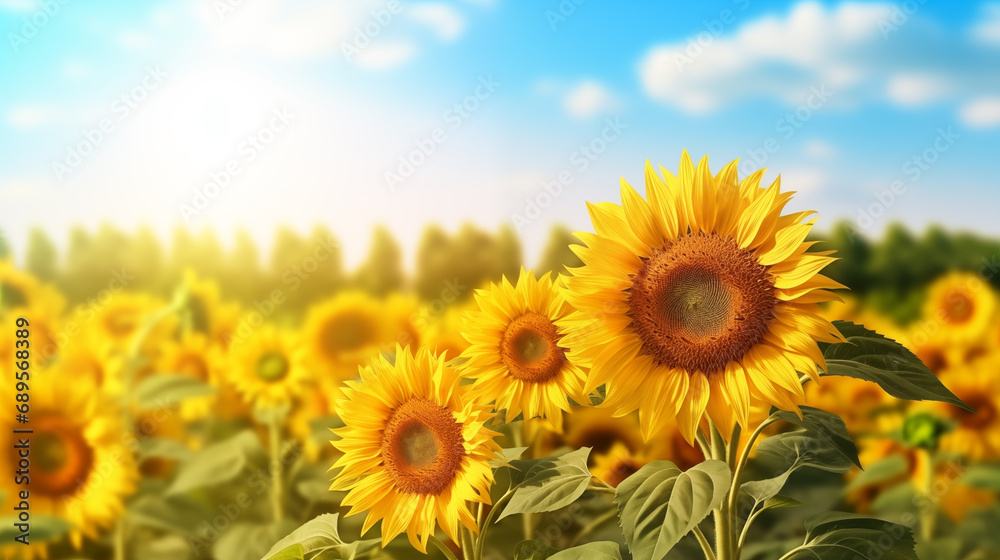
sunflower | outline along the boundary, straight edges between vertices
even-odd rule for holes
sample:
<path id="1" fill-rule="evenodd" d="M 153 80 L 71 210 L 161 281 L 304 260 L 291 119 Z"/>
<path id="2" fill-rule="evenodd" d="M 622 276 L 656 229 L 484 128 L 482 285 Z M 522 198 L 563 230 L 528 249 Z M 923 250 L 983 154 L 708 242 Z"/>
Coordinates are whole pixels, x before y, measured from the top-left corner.
<path id="1" fill-rule="evenodd" d="M 458 370 L 447 365 L 444 359 L 421 348 L 414 357 L 409 350 L 397 346 L 394 365 L 383 356 L 361 369 L 361 381 L 348 381 L 344 390 L 346 396 L 337 406 L 346 427 L 334 431 L 341 439 L 331 443 L 345 454 L 333 466 L 342 468 L 330 490 L 349 490 L 342 503 L 351 507 L 350 515 L 369 509 L 362 534 L 382 519 L 382 546 L 404 531 L 415 548 L 424 552 L 437 523 L 453 542 L 458 542 L 458 522 L 475 532 L 478 526 L 468 507 L 468 501 L 489 504 L 493 476 L 489 462 L 500 450 L 493 438 L 499 434 L 483 427 L 490 416 L 488 409 L 467 398 L 467 386 L 460 386 L 461 375 Z"/>
<path id="2" fill-rule="evenodd" d="M 795 410 L 805 397 L 798 373 L 817 376 L 817 366 L 826 367 L 816 341 L 836 342 L 843 340 L 833 325 L 822 316 L 821 304 L 838 298 L 831 290 L 844 287 L 818 273 L 833 260 L 829 252 L 806 252 L 815 243 L 803 241 L 816 220 L 806 220 L 813 212 L 781 213 L 792 194 L 780 192 L 780 178 L 767 188 L 759 188 L 763 169 L 737 182 L 737 160 L 725 166 L 715 177 L 710 173 L 706 156 L 695 168 L 684 151 L 678 177 L 663 169 L 664 180 L 646 164 L 646 200 L 622 180 L 622 206 L 608 203 L 587 204 L 596 232 L 575 234 L 586 246 L 572 246 L 584 263 L 566 282 L 565 297 L 578 311 L 562 323 L 569 332 L 563 339 L 583 365 L 591 367 L 585 388 L 588 392 L 606 383 L 607 403 L 620 414 L 639 409 L 643 435 L 647 439 L 675 416 L 684 439 L 691 442 L 706 412 L 725 435 L 738 423 L 746 427 L 752 400 L 761 400 L 787 410 Z"/>
<path id="3" fill-rule="evenodd" d="M 900 402 L 886 394 L 877 384 L 865 380 L 848 377 L 834 377 L 825 379 L 822 384 L 810 383 L 806 386 L 807 401 L 814 407 L 837 412 L 844 421 L 850 433 L 861 434 L 876 429 L 879 416 L 892 410 Z M 844 405 L 850 403 L 849 407 Z"/>
<path id="4" fill-rule="evenodd" d="M 108 342 L 94 335 L 92 330 L 86 330 L 68 344 L 61 353 L 58 366 L 65 371 L 73 372 L 74 379 L 87 379 L 102 390 L 105 394 L 114 395 L 120 395 L 123 389 L 123 361 L 121 357 L 114 354 Z"/>
<path id="5" fill-rule="evenodd" d="M 496 410 L 506 410 L 506 418 L 511 421 L 523 411 L 526 418 L 543 417 L 555 427 L 561 427 L 562 412 L 571 409 L 567 395 L 580 399 L 585 373 L 577 364 L 567 358 L 567 349 L 563 341 L 564 330 L 555 325 L 572 311 L 548 275 L 536 280 L 534 274 L 522 268 L 515 286 L 505 276 L 500 283 L 475 293 L 478 310 L 467 315 L 463 334 L 471 345 L 462 355 L 468 360 L 463 366 L 464 374 L 476 380 L 470 395 L 486 404 L 495 403 Z"/>
<path id="6" fill-rule="evenodd" d="M 290 333 L 283 332 L 266 323 L 254 331 L 252 335 L 235 346 L 232 350 L 235 354 L 235 365 L 227 371 L 230 381 L 248 404 L 264 408 L 271 407 L 290 402 L 305 391 L 311 378 L 304 364 L 303 352 Z"/>
<path id="7" fill-rule="evenodd" d="M 617 442 L 608 452 L 593 455 L 593 465 L 590 469 L 594 477 L 614 487 L 636 472 L 643 466 L 656 459 L 645 452 L 633 453 L 622 442 Z"/>
<path id="8" fill-rule="evenodd" d="M 930 401 L 923 401 L 914 404 L 914 408 L 930 412 L 939 417 L 949 419 L 954 425 L 953 430 L 941 437 L 940 445 L 943 450 L 960 454 L 976 461 L 990 461 L 1000 459 L 1000 393 L 996 389 L 1000 379 L 1000 358 L 990 357 L 952 369 L 942 376 L 942 382 L 958 397 L 977 412 L 972 412 L 949 404 Z"/>
<path id="9" fill-rule="evenodd" d="M 420 318 L 426 326 L 423 344 L 438 354 L 446 354 L 451 357 L 457 357 L 464 353 L 471 344 L 461 335 L 463 316 L 474 308 L 474 302 L 470 302 L 468 309 L 464 306 L 455 302 L 442 310 L 436 310 L 433 305 L 427 307 L 425 313 Z"/>
<path id="10" fill-rule="evenodd" d="M 339 379 L 356 377 L 358 367 L 379 353 L 381 347 L 389 342 L 395 333 L 384 318 L 383 307 L 378 300 L 362 292 L 342 292 L 333 298 L 318 304 L 309 310 L 304 329 L 305 343 L 309 365 L 319 373 L 332 375 Z"/>
<path id="11" fill-rule="evenodd" d="M 156 312 L 163 308 L 166 304 L 160 300 L 148 294 L 122 291 L 111 295 L 107 302 L 103 301 L 94 304 L 82 311 L 88 322 L 93 322 L 99 334 L 120 350 L 127 350 L 142 326 L 152 319 Z M 166 338 L 176 326 L 176 317 L 170 316 L 159 321 L 154 325 L 141 350 L 155 353 L 156 346 Z"/>
<path id="12" fill-rule="evenodd" d="M 57 313 L 61 313 L 65 305 L 65 301 L 61 294 L 51 286 L 40 282 L 36 277 L 17 268 L 10 259 L 0 259 L 0 310 L 7 311 L 19 307 L 30 307 L 41 305 Z"/>
<path id="13" fill-rule="evenodd" d="M 13 414 L 0 416 L 0 435 L 9 465 L 16 465 L 19 459 L 16 446 L 20 438 L 30 437 L 31 469 L 30 493 L 32 514 L 52 516 L 65 520 L 70 526 L 69 538 L 78 550 L 84 537 L 97 538 L 99 529 L 109 528 L 124 511 L 124 499 L 134 491 L 138 476 L 132 455 L 121 442 L 121 431 L 116 422 L 118 416 L 100 398 L 93 385 L 68 383 L 61 377 L 69 372 L 50 370 L 32 375 L 30 421 L 26 424 L 15 423 Z M 8 505 L 24 487 L 15 484 L 14 476 L 6 477 L 0 483 L 0 492 L 6 495 Z M 14 429 L 29 429 L 34 432 L 29 436 L 13 433 Z M 32 543 L 43 558 L 45 545 Z"/>
<path id="14" fill-rule="evenodd" d="M 178 342 L 172 341 L 165 343 L 155 365 L 155 370 L 160 373 L 181 374 L 201 381 L 215 388 L 220 387 L 222 376 L 221 370 L 224 362 L 221 352 L 204 334 L 189 331 L 183 334 Z M 187 399 L 181 403 L 180 411 L 183 418 L 190 421 L 206 418 L 212 412 L 218 395 L 206 395 Z"/>
<path id="15" fill-rule="evenodd" d="M 990 286 L 974 274 L 963 272 L 952 272 L 936 280 L 929 289 L 923 311 L 924 319 L 934 321 L 940 328 L 940 336 L 952 343 L 966 343 L 975 342 L 984 337 L 993 324 L 997 310 L 997 299 Z"/>

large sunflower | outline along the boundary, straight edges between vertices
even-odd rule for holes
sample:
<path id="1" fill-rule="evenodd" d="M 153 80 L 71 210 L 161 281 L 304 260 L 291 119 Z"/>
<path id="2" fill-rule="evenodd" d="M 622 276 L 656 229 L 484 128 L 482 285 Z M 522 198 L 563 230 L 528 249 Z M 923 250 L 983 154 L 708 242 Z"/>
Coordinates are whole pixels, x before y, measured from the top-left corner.
<path id="1" fill-rule="evenodd" d="M 935 321 L 940 328 L 940 336 L 948 341 L 960 343 L 976 342 L 984 336 L 992 325 L 997 311 L 997 301 L 991 287 L 974 274 L 962 272 L 952 272 L 938 279 L 931 285 L 924 306 L 925 319 Z M 937 329 L 931 334 L 937 334 Z"/>
<path id="2" fill-rule="evenodd" d="M 265 324 L 255 330 L 251 336 L 234 346 L 231 350 L 235 355 L 235 365 L 227 371 L 229 380 L 249 405 L 266 408 L 288 403 L 306 390 L 311 378 L 304 364 L 303 352 L 290 333 L 280 331 L 272 325 Z"/>
<path id="3" fill-rule="evenodd" d="M 16 465 L 19 459 L 17 445 L 20 438 L 29 437 L 31 467 L 30 484 L 31 514 L 59 517 L 71 525 L 69 536 L 75 547 L 81 547 L 83 537 L 97 538 L 99 529 L 108 528 L 124 510 L 124 499 L 134 491 L 138 475 L 131 453 L 122 443 L 116 412 L 100 400 L 94 384 L 74 384 L 58 380 L 56 376 L 69 374 L 57 369 L 32 375 L 29 422 L 25 424 L 15 423 L 14 413 L 0 416 L 0 435 L 8 464 Z M 11 501 L 26 487 L 17 485 L 12 473 L 0 482 L 0 492 L 6 496 L 5 510 L 10 511 Z M 30 429 L 34 432 L 29 436 L 13 433 L 14 429 Z M 12 396 L 5 392 L 5 397 L 14 402 Z"/>
<path id="4" fill-rule="evenodd" d="M 567 349 L 562 341 L 564 330 L 556 326 L 556 322 L 567 317 L 572 310 L 558 291 L 549 274 L 537 281 L 533 273 L 522 268 L 515 286 L 504 277 L 499 285 L 491 284 L 490 288 L 476 291 L 475 298 L 479 308 L 467 316 L 463 334 L 471 345 L 462 355 L 468 359 L 463 368 L 466 375 L 476 379 L 470 396 L 486 403 L 495 403 L 496 410 L 505 410 L 509 421 L 523 412 L 526 418 L 544 417 L 555 427 L 561 427 L 562 412 L 570 409 L 569 396 L 580 398 L 586 373 L 566 356 Z"/>
<path id="5" fill-rule="evenodd" d="M 413 547 L 423 552 L 437 522 L 452 541 L 457 542 L 459 521 L 473 532 L 478 528 L 468 506 L 469 501 L 489 504 L 493 477 L 489 462 L 500 449 L 493 439 L 498 434 L 485 428 L 484 424 L 490 417 L 488 409 L 468 399 L 458 370 L 447 365 L 443 359 L 422 348 L 414 357 L 409 350 L 397 346 L 394 364 L 382 356 L 361 370 L 361 381 L 347 381 L 344 391 L 346 398 L 338 402 L 338 410 L 346 426 L 334 432 L 343 438 L 332 443 L 345 454 L 333 465 L 342 468 L 330 490 L 349 490 L 342 503 L 351 507 L 350 515 L 369 510 L 362 532 L 366 532 L 381 519 L 383 546 L 405 530 Z"/>
<path id="6" fill-rule="evenodd" d="M 736 160 L 713 176 L 704 157 L 695 168 L 685 151 L 677 177 L 662 168 L 665 180 L 646 165 L 646 200 L 622 180 L 622 206 L 609 203 L 587 204 L 596 232 L 576 234 L 587 246 L 572 247 L 586 265 L 572 270 L 573 276 L 566 281 L 565 297 L 578 311 L 563 323 L 569 332 L 563 339 L 583 365 L 591 367 L 585 390 L 607 384 L 607 404 L 622 414 L 639 409 L 643 434 L 647 439 L 675 415 L 684 438 L 691 442 L 706 411 L 722 431 L 729 433 L 737 422 L 745 427 L 753 398 L 793 411 L 804 397 L 799 373 L 815 375 L 824 362 L 816 341 L 840 341 L 836 328 L 821 315 L 820 303 L 838 298 L 829 290 L 843 287 L 818 272 L 833 260 L 829 252 L 808 253 L 813 243 L 804 241 L 812 226 L 811 212 L 780 214 L 792 194 L 780 192 L 780 178 L 767 188 L 760 188 L 761 170 L 738 182 Z"/>
<path id="7" fill-rule="evenodd" d="M 383 307 L 378 300 L 362 292 L 344 292 L 331 299 L 316 305 L 309 310 L 304 329 L 305 345 L 310 366 L 320 372 L 340 378 L 352 378 L 356 376 L 358 366 L 363 364 L 379 353 L 381 347 L 389 342 L 393 334 L 389 321 L 385 320 Z"/>

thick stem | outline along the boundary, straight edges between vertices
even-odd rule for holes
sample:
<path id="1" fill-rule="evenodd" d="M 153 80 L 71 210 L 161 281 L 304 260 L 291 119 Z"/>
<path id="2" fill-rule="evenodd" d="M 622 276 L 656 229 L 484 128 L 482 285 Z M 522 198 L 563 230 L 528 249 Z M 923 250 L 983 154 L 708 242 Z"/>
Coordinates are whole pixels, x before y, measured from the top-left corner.
<path id="1" fill-rule="evenodd" d="M 935 458 L 934 453 L 922 448 L 917 451 L 923 455 L 927 465 L 924 479 L 921 483 L 923 487 L 920 489 L 920 493 L 926 498 L 921 505 L 920 517 L 921 525 L 921 536 L 924 541 L 932 541 L 936 532 L 937 510 L 937 502 L 931 491 L 934 485 L 935 463 Z"/>
<path id="2" fill-rule="evenodd" d="M 282 520 L 283 516 L 282 498 L 283 494 L 282 481 L 281 440 L 281 417 L 275 413 L 270 420 L 269 425 L 270 462 L 271 478 L 271 500 L 273 520 L 276 523 Z"/>
<path id="3" fill-rule="evenodd" d="M 124 516 L 119 518 L 115 528 L 114 543 L 114 560 L 125 560 L 126 556 L 126 536 L 125 519 Z"/>
<path id="4" fill-rule="evenodd" d="M 714 510 L 714 517 L 716 533 L 716 553 L 719 560 L 733 560 L 733 549 L 734 537 L 728 500 L 724 500 L 720 508 Z M 726 461 L 732 470 L 733 465 L 728 463 L 729 455 L 729 446 L 713 422 L 709 421 L 709 426 L 711 434 L 711 449 L 712 459 Z"/>

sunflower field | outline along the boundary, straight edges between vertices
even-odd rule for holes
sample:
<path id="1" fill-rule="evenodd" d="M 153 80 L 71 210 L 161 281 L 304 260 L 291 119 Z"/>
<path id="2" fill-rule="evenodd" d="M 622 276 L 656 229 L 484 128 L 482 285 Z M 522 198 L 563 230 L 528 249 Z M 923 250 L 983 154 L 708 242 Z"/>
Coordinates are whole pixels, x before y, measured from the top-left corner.
<path id="1" fill-rule="evenodd" d="M 74 229 L 64 254 L 38 229 L 24 255 L 4 254 L 0 266 L 3 470 L 3 558 L 90 560 L 546 559 L 871 560 L 881 559 L 1000 559 L 1000 346 L 998 241 L 931 228 L 921 238 L 896 225 L 877 241 L 840 224 L 817 234 L 813 212 L 785 212 L 792 195 L 779 182 L 761 184 L 762 171 L 738 178 L 736 161 L 716 170 L 684 153 L 674 171 L 647 164 L 643 189 L 622 182 L 620 193 L 587 205 L 594 228 L 574 234 L 556 227 L 541 262 L 527 267 L 513 229 L 490 234 L 470 225 L 452 234 L 432 225 L 420 242 L 413 272 L 403 270 L 400 247 L 386 229 L 374 231 L 368 259 L 354 271 L 343 270 L 337 238 L 321 227 L 306 236 L 279 230 L 266 267 L 246 234 L 226 251 L 210 232 L 177 231 L 169 253 L 148 230 Z"/>

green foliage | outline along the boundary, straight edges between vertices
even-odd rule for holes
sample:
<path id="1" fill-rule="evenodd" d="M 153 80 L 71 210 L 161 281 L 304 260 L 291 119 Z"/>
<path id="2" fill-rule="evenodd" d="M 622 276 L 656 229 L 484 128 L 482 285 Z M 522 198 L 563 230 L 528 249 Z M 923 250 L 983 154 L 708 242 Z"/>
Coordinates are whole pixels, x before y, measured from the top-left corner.
<path id="1" fill-rule="evenodd" d="M 845 513 L 833 512 L 818 514 L 805 521 L 807 532 L 804 544 L 782 557 L 782 560 L 918 560 L 914 548 L 915 543 L 910 529 L 905 526 L 874 518 Z"/>
<path id="2" fill-rule="evenodd" d="M 194 454 L 190 460 L 183 464 L 180 471 L 167 491 L 167 495 L 175 495 L 195 489 L 227 482 L 240 475 L 247 466 L 249 457 L 253 454 L 263 454 L 263 450 L 255 433 L 251 430 L 245 430 L 226 440 L 208 446 Z"/>
<path id="3" fill-rule="evenodd" d="M 513 560 L 546 560 L 559 551 L 555 548 L 537 540 L 526 540 L 517 544 L 514 549 Z"/>
<path id="4" fill-rule="evenodd" d="M 138 384 L 130 395 L 138 410 L 141 411 L 175 404 L 192 397 L 212 395 L 216 392 L 215 388 L 200 380 L 186 375 L 163 373 L 148 377 Z"/>
<path id="5" fill-rule="evenodd" d="M 359 267 L 354 276 L 354 282 L 362 289 L 376 296 L 385 296 L 391 292 L 400 290 L 404 283 L 404 275 L 401 262 L 402 254 L 400 247 L 387 228 L 378 225 L 374 230 L 368 256 L 364 263 Z"/>
<path id="6" fill-rule="evenodd" d="M 771 420 L 781 420 L 802 427 L 813 437 L 822 443 L 828 446 L 856 466 L 862 467 L 858 455 L 858 450 L 846 427 L 845 423 L 839 416 L 823 410 L 807 406 L 800 406 L 801 417 L 792 412 L 786 411 L 774 410 L 770 416 Z"/>
<path id="7" fill-rule="evenodd" d="M 842 473 L 849 471 L 853 464 L 852 460 L 844 453 L 829 443 L 817 438 L 808 429 L 780 434 L 764 439 L 757 448 L 759 453 L 772 455 L 782 459 L 787 467 L 781 474 L 768 479 L 745 482 L 741 487 L 741 492 L 750 497 L 757 505 L 777 496 L 793 473 L 804 467 L 811 467 L 832 472 Z"/>
<path id="8" fill-rule="evenodd" d="M 575 560 L 583 558 L 589 560 L 622 560 L 619 544 L 607 541 L 589 543 L 561 551 L 548 557 L 549 560 Z"/>
<path id="9" fill-rule="evenodd" d="M 558 457 L 532 460 L 510 460 L 511 479 L 515 486 L 513 494 L 498 520 L 518 513 L 535 513 L 553 511 L 569 505 L 578 499 L 587 489 L 592 477 L 587 465 L 590 448 L 583 448 Z"/>
<path id="10" fill-rule="evenodd" d="M 51 282 L 56 279 L 57 269 L 57 250 L 54 244 L 49 238 L 44 231 L 39 228 L 34 228 L 30 231 L 26 254 L 26 269 L 43 281 Z"/>
<path id="11" fill-rule="evenodd" d="M 635 560 L 660 560 L 687 534 L 693 530 L 713 509 L 720 507 L 729 489 L 731 474 L 729 467 L 723 461 L 709 460 L 698 464 L 684 473 L 671 461 L 654 461 L 642 467 L 618 486 L 616 494 L 620 522 L 627 544 Z"/>
<path id="12" fill-rule="evenodd" d="M 536 274 L 540 275 L 550 271 L 559 274 L 567 274 L 566 268 L 582 267 L 583 263 L 570 247 L 583 244 L 564 226 L 557 225 L 552 227 L 549 235 L 549 239 L 535 270 Z"/>
<path id="13" fill-rule="evenodd" d="M 304 556 L 315 552 L 310 558 L 314 560 L 354 560 L 377 548 L 381 540 L 377 539 L 362 540 L 346 543 L 341 539 L 338 527 L 338 514 L 321 514 L 292 532 L 271 547 L 271 548 L 260 560 L 274 560 L 286 558 L 297 558 L 302 556 L 286 556 L 301 551 Z"/>
<path id="14" fill-rule="evenodd" d="M 909 400 L 929 400 L 945 402 L 975 412 L 944 386 L 938 378 L 910 351 L 898 343 L 864 327 L 850 322 L 837 321 L 833 323 L 848 342 L 842 343 L 820 343 L 820 347 L 826 360 L 828 368 L 822 375 L 837 375 L 857 378 L 876 383 L 892 397 Z"/>

